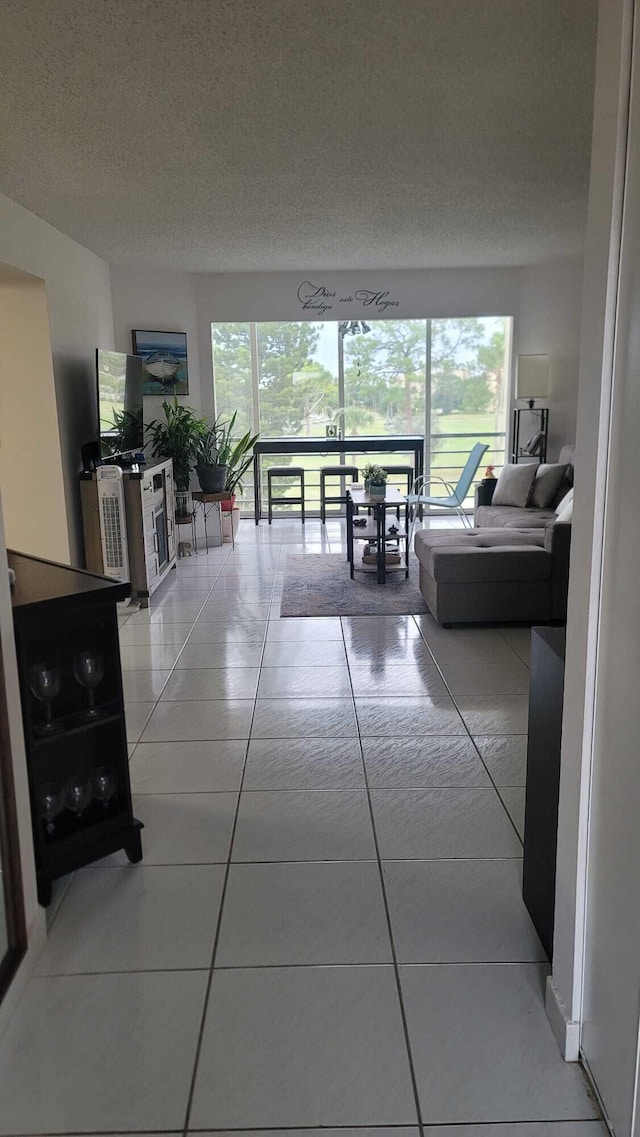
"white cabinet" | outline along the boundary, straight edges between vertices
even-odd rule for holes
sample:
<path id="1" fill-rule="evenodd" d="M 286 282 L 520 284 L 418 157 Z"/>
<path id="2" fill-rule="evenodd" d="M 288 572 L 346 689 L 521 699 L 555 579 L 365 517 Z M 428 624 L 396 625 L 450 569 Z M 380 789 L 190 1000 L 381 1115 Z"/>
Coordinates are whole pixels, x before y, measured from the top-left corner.
<path id="1" fill-rule="evenodd" d="M 172 464 L 170 459 L 142 468 L 139 473 L 128 472 L 125 481 L 125 497 L 127 521 L 131 583 L 135 596 L 144 604 L 176 563 L 175 516 L 175 494 Z"/>
<path id="2" fill-rule="evenodd" d="M 124 557 L 122 564 L 128 563 L 133 598 L 146 607 L 149 598 L 176 563 L 177 546 L 175 524 L 175 488 L 172 460 L 166 460 L 122 472 L 122 488 L 124 500 L 124 518 L 119 504 L 119 533 L 126 542 L 128 557 Z M 87 569 L 106 575 L 114 575 L 105 559 L 100 524 L 99 504 L 96 473 L 83 473 L 80 477 Z"/>

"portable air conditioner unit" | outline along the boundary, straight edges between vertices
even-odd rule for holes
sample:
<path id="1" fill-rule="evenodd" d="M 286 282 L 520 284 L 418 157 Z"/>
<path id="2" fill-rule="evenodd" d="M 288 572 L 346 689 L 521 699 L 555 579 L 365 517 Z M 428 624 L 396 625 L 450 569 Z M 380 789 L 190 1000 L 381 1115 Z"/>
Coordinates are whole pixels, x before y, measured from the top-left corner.
<path id="1" fill-rule="evenodd" d="M 102 548 L 103 574 L 123 580 L 130 580 L 124 489 L 122 469 L 114 465 L 102 465 L 96 469 L 99 520 Z"/>

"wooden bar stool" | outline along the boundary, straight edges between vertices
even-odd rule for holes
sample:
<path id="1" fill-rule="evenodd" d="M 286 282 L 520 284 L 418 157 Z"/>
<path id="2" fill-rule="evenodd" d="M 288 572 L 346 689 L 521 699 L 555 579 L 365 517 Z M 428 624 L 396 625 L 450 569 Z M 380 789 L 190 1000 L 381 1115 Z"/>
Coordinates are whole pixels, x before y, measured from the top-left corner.
<path id="1" fill-rule="evenodd" d="M 406 493 L 411 494 L 414 480 L 414 467 L 410 465 L 385 465 L 384 468 L 388 475 L 392 475 L 402 479 L 406 479 Z M 400 519 L 400 508 L 396 510 L 397 519 Z M 397 487 L 403 492 L 405 492 L 403 485 Z"/>
<path id="2" fill-rule="evenodd" d="M 282 501 L 288 504 L 301 504 L 302 525 L 305 524 L 304 467 L 289 466 L 275 467 L 269 467 L 267 472 L 268 480 L 268 523 L 272 524 L 273 504 Z M 274 477 L 278 478 L 285 477 L 300 478 L 300 497 L 278 496 L 274 497 L 272 483 Z"/>
<path id="3" fill-rule="evenodd" d="M 339 465 L 321 467 L 320 472 L 321 522 L 326 524 L 326 504 L 346 504 L 346 494 L 334 496 L 327 495 L 326 490 L 326 478 L 343 477 L 351 476 L 352 482 L 357 482 L 359 474 L 358 468 L 354 466 Z"/>

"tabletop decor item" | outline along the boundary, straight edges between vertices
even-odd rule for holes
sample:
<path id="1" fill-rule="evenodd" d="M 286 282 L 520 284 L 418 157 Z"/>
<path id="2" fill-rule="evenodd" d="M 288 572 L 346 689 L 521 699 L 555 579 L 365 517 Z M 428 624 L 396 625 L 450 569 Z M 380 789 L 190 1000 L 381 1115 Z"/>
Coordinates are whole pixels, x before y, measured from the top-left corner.
<path id="1" fill-rule="evenodd" d="M 189 393 L 186 333 L 180 332 L 167 332 L 136 329 L 132 331 L 133 353 L 143 358 L 143 395 L 156 395 L 161 394 L 185 395 Z"/>
<path id="2" fill-rule="evenodd" d="M 378 465 L 371 466 L 368 481 L 368 492 L 371 497 L 375 497 L 384 498 L 387 484 L 387 473 L 385 469 Z"/>
<path id="3" fill-rule="evenodd" d="M 66 780 L 63 787 L 65 804 L 70 811 L 80 817 L 88 807 L 93 797 L 93 791 L 90 779 L 80 773 L 76 773 Z"/>
<path id="4" fill-rule="evenodd" d="M 84 650 L 75 654 L 73 658 L 73 671 L 77 682 L 87 690 L 89 706 L 82 714 L 83 719 L 88 721 L 101 716 L 103 712 L 95 706 L 95 689 L 103 679 L 104 673 L 104 659 L 101 653 L 88 650 Z"/>
<path id="5" fill-rule="evenodd" d="M 60 691 L 61 683 L 61 670 L 59 664 L 44 661 L 36 663 L 28 668 L 29 686 L 33 695 L 45 706 L 45 722 L 36 725 L 34 729 L 37 734 L 45 735 L 57 732 L 61 729 L 61 725 L 53 720 L 52 703 Z"/>
<path id="6" fill-rule="evenodd" d="M 46 825 L 46 831 L 49 836 L 55 831 L 54 820 L 65 809 L 65 797 L 63 788 L 60 784 L 49 782 L 39 785 L 37 797 L 39 814 Z"/>

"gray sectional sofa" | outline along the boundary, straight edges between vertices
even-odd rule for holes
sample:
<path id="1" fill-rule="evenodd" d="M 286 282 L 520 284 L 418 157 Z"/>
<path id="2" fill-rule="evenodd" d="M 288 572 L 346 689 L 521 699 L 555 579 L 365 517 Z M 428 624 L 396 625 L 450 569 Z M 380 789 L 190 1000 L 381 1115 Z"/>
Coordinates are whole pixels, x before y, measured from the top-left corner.
<path id="1" fill-rule="evenodd" d="M 419 565 L 419 586 L 431 613 L 444 626 L 460 623 L 546 623 L 566 620 L 571 524 L 556 520 L 555 507 L 572 485 L 573 448 L 564 447 L 559 461 L 570 466 L 565 483 L 559 490 L 552 508 L 492 505 L 493 484 L 481 483 L 476 498 L 475 528 L 467 530 L 423 530 L 416 534 L 414 546 Z"/>

